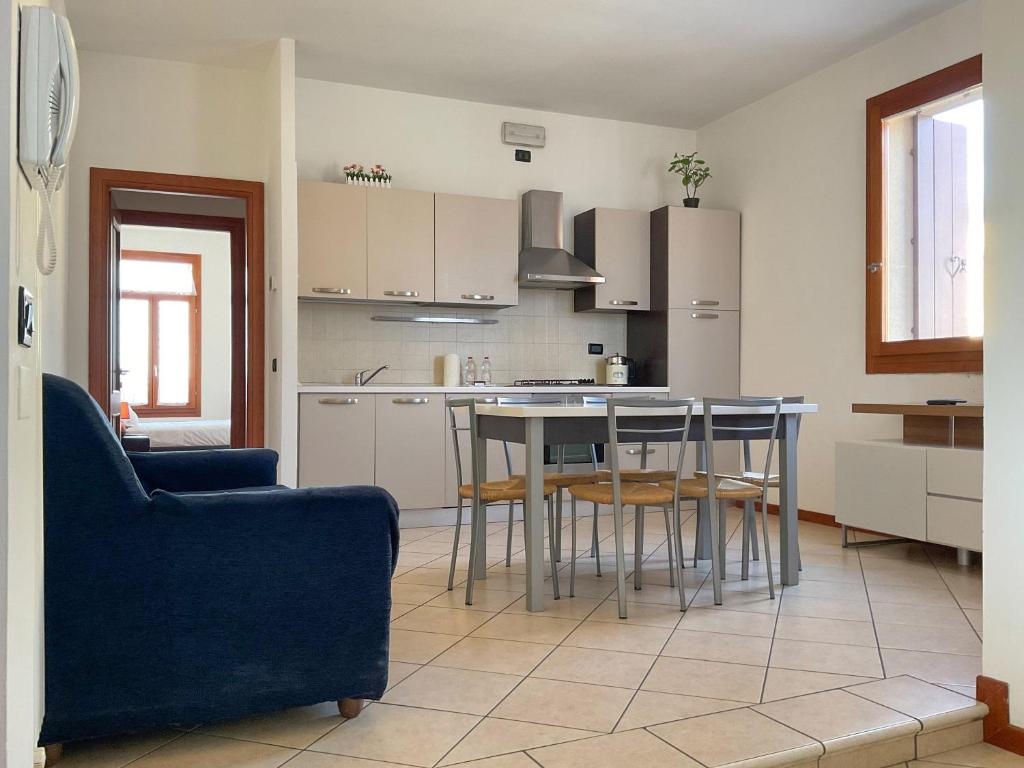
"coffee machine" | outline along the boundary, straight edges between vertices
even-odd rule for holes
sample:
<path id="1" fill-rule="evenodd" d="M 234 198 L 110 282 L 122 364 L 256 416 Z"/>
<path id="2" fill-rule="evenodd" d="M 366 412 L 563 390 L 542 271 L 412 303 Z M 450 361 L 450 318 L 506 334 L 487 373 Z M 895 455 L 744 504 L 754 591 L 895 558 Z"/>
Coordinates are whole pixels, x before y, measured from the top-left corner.
<path id="1" fill-rule="evenodd" d="M 609 385 L 620 386 L 626 386 L 633 383 L 635 377 L 636 367 L 634 359 L 617 353 L 605 359 L 606 366 L 605 373 L 605 383 Z"/>

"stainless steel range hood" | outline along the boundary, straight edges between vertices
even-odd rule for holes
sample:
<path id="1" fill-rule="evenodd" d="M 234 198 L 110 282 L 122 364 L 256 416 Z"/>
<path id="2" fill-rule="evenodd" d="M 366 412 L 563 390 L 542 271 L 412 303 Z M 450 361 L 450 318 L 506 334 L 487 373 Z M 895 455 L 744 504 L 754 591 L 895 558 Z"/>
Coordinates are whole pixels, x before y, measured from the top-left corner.
<path id="1" fill-rule="evenodd" d="M 521 196 L 521 247 L 519 259 L 519 285 L 524 288 L 573 289 L 606 282 L 605 278 L 593 269 L 564 249 L 563 230 L 563 196 L 561 192 L 537 190 L 530 190 Z"/>

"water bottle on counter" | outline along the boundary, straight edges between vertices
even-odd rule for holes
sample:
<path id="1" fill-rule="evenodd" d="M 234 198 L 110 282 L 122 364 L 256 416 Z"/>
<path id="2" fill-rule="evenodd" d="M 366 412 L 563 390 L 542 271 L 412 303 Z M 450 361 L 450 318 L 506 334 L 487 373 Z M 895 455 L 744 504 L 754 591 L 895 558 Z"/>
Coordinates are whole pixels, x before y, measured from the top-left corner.
<path id="1" fill-rule="evenodd" d="M 476 381 L 476 365 L 472 356 L 470 354 L 467 359 L 463 372 L 463 383 L 467 386 L 473 386 Z"/>
<path id="2" fill-rule="evenodd" d="M 480 381 L 486 386 L 492 385 L 491 370 L 491 363 L 489 357 L 485 356 L 481 364 L 479 376 Z"/>

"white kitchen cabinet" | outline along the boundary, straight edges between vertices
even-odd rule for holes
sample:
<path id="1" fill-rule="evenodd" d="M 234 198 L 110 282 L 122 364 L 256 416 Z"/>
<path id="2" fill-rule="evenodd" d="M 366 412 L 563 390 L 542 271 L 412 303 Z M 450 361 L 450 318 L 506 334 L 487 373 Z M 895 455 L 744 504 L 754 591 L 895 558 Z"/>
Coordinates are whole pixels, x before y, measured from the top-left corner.
<path id="1" fill-rule="evenodd" d="M 376 395 L 375 466 L 376 484 L 388 490 L 396 499 L 400 508 L 431 508 L 443 506 L 445 477 L 445 440 L 448 435 L 445 425 L 444 395 L 437 393 Z"/>
<path id="2" fill-rule="evenodd" d="M 486 306 L 510 306 L 518 304 L 518 224 L 515 200 L 445 194 L 435 194 L 434 199 L 434 301 L 438 303 Z"/>
<path id="3" fill-rule="evenodd" d="M 625 443 L 618 445 L 618 457 L 620 470 L 636 470 L 641 469 L 644 447 L 641 443 Z M 664 443 L 647 443 L 646 448 L 646 470 L 664 470 L 668 469 L 669 444 Z"/>
<path id="4" fill-rule="evenodd" d="M 699 309 L 674 309 L 667 312 L 668 384 L 671 388 L 671 397 L 735 397 L 739 395 L 739 372 L 740 312 Z"/>
<path id="5" fill-rule="evenodd" d="M 371 395 L 302 394 L 299 398 L 299 458 L 298 483 L 299 487 L 359 485 L 373 485 L 375 481 L 374 453 L 375 433 L 375 398 Z"/>
<path id="6" fill-rule="evenodd" d="M 298 296 L 305 298 L 336 298 L 365 299 L 367 295 L 367 189 L 343 184 L 314 181 L 301 181 L 298 186 Z"/>
<path id="7" fill-rule="evenodd" d="M 599 272 L 605 279 L 605 283 L 579 289 L 574 293 L 575 311 L 645 311 L 651 309 L 650 270 L 650 212 L 643 211 L 603 208 L 595 208 L 577 215 L 574 220 L 575 238 L 574 255 Z"/>
<path id="8" fill-rule="evenodd" d="M 662 244 L 667 252 L 667 304 L 655 308 L 714 308 L 720 310 L 740 310 L 740 214 L 735 211 L 668 206 L 654 214 L 664 211 L 667 218 L 667 241 Z"/>
<path id="9" fill-rule="evenodd" d="M 434 302 L 434 193 L 395 189 L 367 189 L 366 196 L 367 268 L 367 298 L 375 301 Z"/>

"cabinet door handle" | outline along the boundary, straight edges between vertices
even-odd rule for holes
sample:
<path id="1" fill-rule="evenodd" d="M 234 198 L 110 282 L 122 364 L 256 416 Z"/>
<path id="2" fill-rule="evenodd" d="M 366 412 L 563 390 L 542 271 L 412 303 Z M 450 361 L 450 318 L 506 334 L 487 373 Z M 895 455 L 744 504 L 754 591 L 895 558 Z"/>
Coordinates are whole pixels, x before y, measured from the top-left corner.
<path id="1" fill-rule="evenodd" d="M 695 299 L 691 301 L 691 306 L 702 306 L 700 307 L 709 306 L 719 306 L 720 302 L 718 300 L 700 299 Z"/>
<path id="2" fill-rule="evenodd" d="M 334 287 L 313 287 L 311 292 L 318 293 L 340 295 L 351 295 L 351 289 Z"/>
<path id="3" fill-rule="evenodd" d="M 643 453 L 650 455 L 655 453 L 657 449 L 651 448 L 647 448 L 645 452 L 642 448 L 630 448 L 625 451 L 626 455 L 634 456 L 636 455 L 640 455 Z"/>
<path id="4" fill-rule="evenodd" d="M 695 312 L 691 314 L 691 318 L 696 319 L 718 319 L 720 315 L 716 312 Z"/>
<path id="5" fill-rule="evenodd" d="M 462 299 L 479 301 L 494 301 L 494 295 L 478 294 L 462 294 L 461 297 Z"/>
<path id="6" fill-rule="evenodd" d="M 319 398 L 318 403 L 326 405 L 353 405 L 359 402 L 358 398 L 345 397 L 343 398 Z"/>
<path id="7" fill-rule="evenodd" d="M 418 297 L 419 295 L 418 291 L 414 290 L 386 290 L 382 292 L 385 296 L 404 297 Z"/>
<path id="8" fill-rule="evenodd" d="M 609 304 L 613 306 L 635 306 L 639 304 L 639 302 L 634 300 L 609 300 Z"/>
<path id="9" fill-rule="evenodd" d="M 407 397 L 405 398 L 395 398 L 391 401 L 395 404 L 402 404 L 417 405 L 429 403 L 429 398 L 425 397 Z"/>

